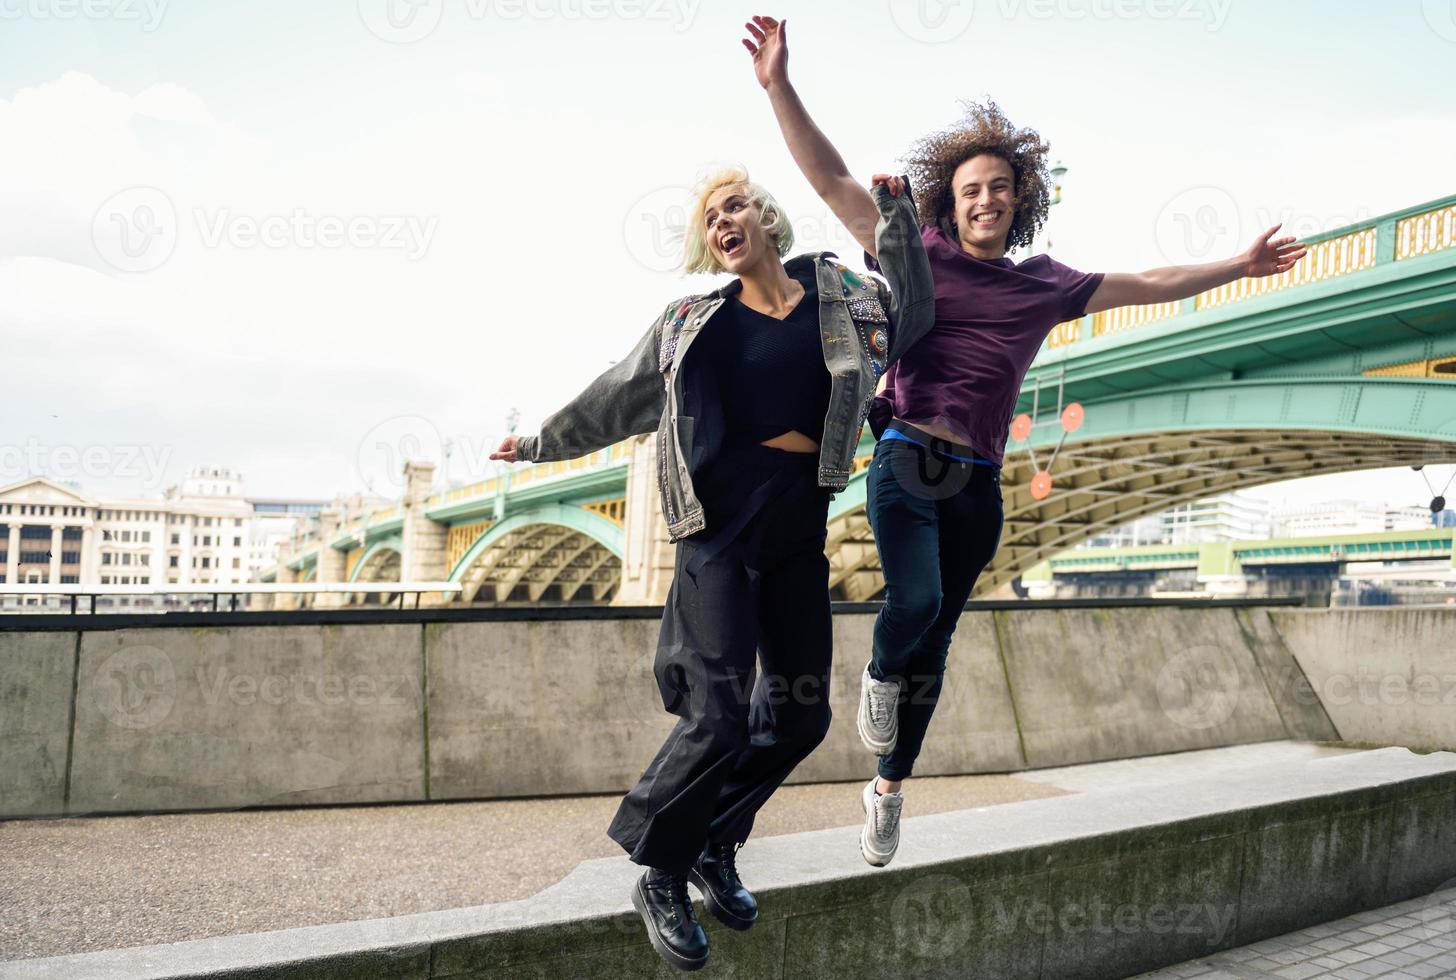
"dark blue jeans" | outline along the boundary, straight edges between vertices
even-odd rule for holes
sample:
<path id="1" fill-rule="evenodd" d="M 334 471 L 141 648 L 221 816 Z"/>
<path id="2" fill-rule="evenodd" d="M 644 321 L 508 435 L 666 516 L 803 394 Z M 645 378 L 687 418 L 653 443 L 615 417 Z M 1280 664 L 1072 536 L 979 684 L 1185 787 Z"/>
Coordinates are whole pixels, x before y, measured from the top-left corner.
<path id="1" fill-rule="evenodd" d="M 870 674 L 878 680 L 894 679 L 900 683 L 897 744 L 890 754 L 880 756 L 878 773 L 887 780 L 903 780 L 911 774 L 941 690 L 950 640 L 978 575 L 996 552 L 1004 519 L 998 468 L 963 462 L 906 440 L 881 439 L 876 446 L 867 478 L 867 509 L 885 580 L 884 602 L 874 625 Z"/>

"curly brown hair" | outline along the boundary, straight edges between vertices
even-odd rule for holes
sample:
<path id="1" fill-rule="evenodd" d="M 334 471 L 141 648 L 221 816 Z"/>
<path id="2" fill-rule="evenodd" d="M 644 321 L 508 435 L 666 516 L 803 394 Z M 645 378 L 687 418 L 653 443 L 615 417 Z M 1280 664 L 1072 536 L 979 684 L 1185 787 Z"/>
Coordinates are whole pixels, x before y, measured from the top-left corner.
<path id="1" fill-rule="evenodd" d="M 905 157 L 907 173 L 915 190 L 920 223 L 939 227 L 953 241 L 958 241 L 952 183 L 955 172 L 962 163 L 978 155 L 991 154 L 1004 160 L 1012 168 L 1014 185 L 1014 216 L 1006 244 L 1007 252 L 1030 243 L 1047 218 L 1050 201 L 1050 178 L 1046 162 L 1048 146 L 1034 129 L 1015 127 L 993 100 L 983 104 L 963 100 L 964 117 L 957 125 L 919 140 Z"/>

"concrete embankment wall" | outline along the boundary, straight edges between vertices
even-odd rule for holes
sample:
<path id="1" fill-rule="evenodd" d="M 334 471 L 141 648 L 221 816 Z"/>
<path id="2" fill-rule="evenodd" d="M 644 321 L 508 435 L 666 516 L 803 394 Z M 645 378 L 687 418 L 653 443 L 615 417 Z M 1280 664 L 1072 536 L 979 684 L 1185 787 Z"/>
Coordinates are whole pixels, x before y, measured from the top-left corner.
<path id="1" fill-rule="evenodd" d="M 394 622 L 0 630 L 0 817 L 622 792 L 635 781 L 676 720 L 664 712 L 652 670 L 658 620 L 647 610 L 602 616 Z M 1448 674 L 1456 641 L 1456 611 L 1333 612 L 1207 605 L 1177 606 L 976 608 L 965 613 L 952 645 L 944 688 L 917 775 L 1010 771 L 1282 738 L 1356 738 L 1452 746 L 1450 711 L 1436 707 L 1414 720 L 1407 706 L 1378 705 L 1327 712 L 1319 698 L 1341 672 L 1396 656 L 1408 670 Z M 836 662 L 829 696 L 835 717 L 826 741 L 791 777 L 801 782 L 867 779 L 874 763 L 854 734 L 854 712 L 874 615 L 849 611 L 835 615 Z"/>
<path id="2" fill-rule="evenodd" d="M 1391 608 L 1366 610 L 1278 610 L 1270 617 L 1335 727 L 1344 738 L 1420 748 L 1456 748 L 1456 608 L 1405 609 Z"/>

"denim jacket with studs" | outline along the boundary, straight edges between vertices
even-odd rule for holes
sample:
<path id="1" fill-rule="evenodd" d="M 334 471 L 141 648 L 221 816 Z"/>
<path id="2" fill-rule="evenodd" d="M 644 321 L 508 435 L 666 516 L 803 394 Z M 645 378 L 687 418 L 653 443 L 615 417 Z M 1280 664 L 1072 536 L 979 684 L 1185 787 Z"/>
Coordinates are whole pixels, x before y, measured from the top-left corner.
<path id="1" fill-rule="evenodd" d="M 589 384 L 575 399 L 545 420 L 539 433 L 518 440 L 517 459 L 536 462 L 575 458 L 637 434 L 657 432 L 657 481 L 670 540 L 676 541 L 705 527 L 703 509 L 693 489 L 691 476 L 721 445 L 726 425 L 705 376 L 685 360 L 697 335 L 742 284 L 736 279 L 718 290 L 673 301 L 656 319 L 631 352 Z M 934 325 L 934 288 L 910 192 L 897 198 L 880 184 L 870 190 L 879 214 L 875 233 L 878 264 L 888 284 L 850 271 L 831 252 L 805 253 L 784 263 L 790 274 L 807 272 L 803 265 L 813 263 L 818 288 L 820 336 L 832 386 L 819 451 L 818 484 L 839 491 L 847 485 L 868 411 L 882 373 Z"/>

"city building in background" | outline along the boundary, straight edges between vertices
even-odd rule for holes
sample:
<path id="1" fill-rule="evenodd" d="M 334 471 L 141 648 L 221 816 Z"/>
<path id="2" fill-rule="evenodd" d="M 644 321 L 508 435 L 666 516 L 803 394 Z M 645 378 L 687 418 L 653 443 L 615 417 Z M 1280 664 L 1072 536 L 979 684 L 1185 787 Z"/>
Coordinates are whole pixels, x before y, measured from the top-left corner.
<path id="1" fill-rule="evenodd" d="M 1433 515 L 1427 506 L 1393 506 L 1365 501 L 1339 500 L 1304 506 L 1278 509 L 1273 516 L 1273 536 L 1294 537 L 1333 534 L 1360 534 L 1399 530 L 1413 530 L 1433 526 Z"/>
<path id="2" fill-rule="evenodd" d="M 1175 507 L 1159 515 L 1164 541 L 1175 544 L 1200 543 L 1210 541 L 1250 540 L 1270 537 L 1270 505 L 1264 500 L 1241 493 L 1229 493 Z"/>
<path id="3" fill-rule="evenodd" d="M 278 543 L 300 532 L 300 524 L 319 514 L 326 501 L 246 498 L 242 476 L 224 466 L 194 466 L 178 484 L 168 487 L 160 498 L 100 498 L 90 496 L 77 486 L 40 477 L 26 478 L 0 488 L 0 584 L 59 585 L 216 586 L 252 582 L 260 568 L 271 565 Z"/>

